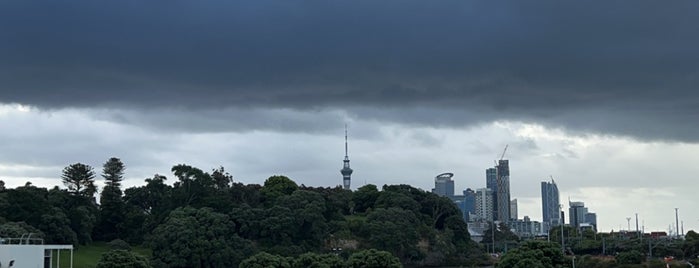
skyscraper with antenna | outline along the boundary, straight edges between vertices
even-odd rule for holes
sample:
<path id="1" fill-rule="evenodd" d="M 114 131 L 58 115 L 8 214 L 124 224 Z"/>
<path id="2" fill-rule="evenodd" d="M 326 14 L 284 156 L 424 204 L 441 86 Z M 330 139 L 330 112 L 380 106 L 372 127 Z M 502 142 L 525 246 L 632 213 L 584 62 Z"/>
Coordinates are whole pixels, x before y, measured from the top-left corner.
<path id="1" fill-rule="evenodd" d="M 347 131 L 347 125 L 345 125 L 345 156 L 343 162 L 343 167 L 340 171 L 343 177 L 343 188 L 346 190 L 350 190 L 351 179 L 351 175 L 353 171 L 350 167 L 350 161 L 348 156 L 348 152 Z"/>

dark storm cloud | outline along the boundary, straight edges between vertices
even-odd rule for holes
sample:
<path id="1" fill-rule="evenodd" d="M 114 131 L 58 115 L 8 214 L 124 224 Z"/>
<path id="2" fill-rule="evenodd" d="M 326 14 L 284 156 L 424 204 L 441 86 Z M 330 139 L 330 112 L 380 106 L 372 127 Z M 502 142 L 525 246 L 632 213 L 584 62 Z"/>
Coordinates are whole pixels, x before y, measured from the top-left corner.
<path id="1" fill-rule="evenodd" d="M 181 108 L 207 112 L 218 109 L 251 107 L 300 110 L 333 108 L 349 110 L 351 116 L 408 123 L 459 126 L 499 119 L 508 119 L 539 122 L 580 130 L 629 135 L 645 138 L 696 141 L 699 133 L 690 123 L 699 119 L 699 50 L 699 3 L 695 1 L 592 1 L 578 2 L 538 1 L 534 3 L 515 1 L 313 1 L 291 2 L 265 1 L 147 1 L 93 2 L 3 1 L 0 6 L 0 101 L 32 104 L 46 108 L 81 107 Z"/>

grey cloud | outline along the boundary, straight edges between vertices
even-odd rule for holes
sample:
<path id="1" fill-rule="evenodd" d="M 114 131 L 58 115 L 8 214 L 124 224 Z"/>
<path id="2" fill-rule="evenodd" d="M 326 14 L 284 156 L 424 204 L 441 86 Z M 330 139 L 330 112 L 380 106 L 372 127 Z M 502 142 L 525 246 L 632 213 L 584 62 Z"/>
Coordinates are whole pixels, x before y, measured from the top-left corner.
<path id="1" fill-rule="evenodd" d="M 264 109 L 253 108 L 249 109 L 224 107 L 217 109 L 210 108 L 198 110 L 194 112 L 184 109 L 132 110 L 106 109 L 90 109 L 90 116 L 97 119 L 123 124 L 144 126 L 153 129 L 161 129 L 179 132 L 223 132 L 233 130 L 240 132 L 263 130 L 316 133 L 322 134 L 337 130 L 341 128 L 347 117 L 343 112 L 336 110 L 322 110 Z"/>
<path id="2" fill-rule="evenodd" d="M 418 1 L 335 1 L 287 3 L 260 1 L 224 2 L 173 1 L 168 3 L 129 1 L 106 3 L 83 1 L 47 3 L 40 1 L 8 1 L 0 4 L 0 55 L 0 101 L 32 104 L 49 109 L 67 107 L 106 107 L 154 111 L 178 107 L 199 116 L 192 122 L 219 130 L 211 111 L 231 109 L 287 109 L 309 111 L 328 109 L 346 110 L 351 117 L 433 126 L 465 126 L 501 119 L 532 121 L 579 130 L 627 135 L 647 139 L 697 141 L 699 130 L 688 125 L 699 116 L 699 97 L 695 91 L 699 82 L 699 18 L 697 1 L 675 1 L 671 4 L 654 1 L 521 2 L 515 1 L 444 1 L 437 4 Z M 261 120 L 252 128 L 283 122 Z M 319 127 L 299 122 L 312 130 Z"/>

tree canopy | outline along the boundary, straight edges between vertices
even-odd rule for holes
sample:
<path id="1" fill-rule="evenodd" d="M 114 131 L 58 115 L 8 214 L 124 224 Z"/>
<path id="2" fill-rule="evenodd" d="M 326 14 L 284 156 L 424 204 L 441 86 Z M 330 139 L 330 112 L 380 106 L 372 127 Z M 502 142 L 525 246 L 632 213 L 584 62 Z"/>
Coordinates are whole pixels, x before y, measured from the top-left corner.
<path id="1" fill-rule="evenodd" d="M 140 263 L 141 259 L 119 249 L 128 249 L 128 244 L 146 246 L 152 251 L 152 257 L 146 262 L 154 267 L 231 267 L 249 265 L 284 267 L 399 267 L 401 263 L 412 266 L 429 265 L 470 265 L 483 254 L 478 245 L 471 241 L 468 230 L 459 210 L 450 200 L 408 185 L 385 185 L 380 189 L 374 185 L 366 185 L 353 192 L 340 187 L 308 187 L 282 175 L 270 176 L 262 185 L 234 182 L 233 177 L 222 167 L 207 171 L 184 164 L 174 165 L 171 170 L 175 180 L 169 180 L 165 175 L 155 174 L 142 185 L 122 189 L 126 166 L 119 158 L 111 157 L 103 164 L 101 175 L 105 185 L 96 200 L 95 173 L 88 164 L 76 163 L 65 167 L 60 177 L 66 188 L 56 187 L 49 189 L 34 186 L 30 183 L 17 188 L 0 188 L 0 231 L 3 236 L 19 236 L 30 232 L 50 243 L 65 244 L 87 244 L 98 241 L 127 245 L 103 255 L 102 267 L 112 267 L 114 260 Z"/>
<path id="2" fill-rule="evenodd" d="M 91 166 L 80 163 L 75 163 L 64 168 L 63 173 L 61 177 L 63 182 L 70 192 L 76 195 L 80 195 L 88 197 L 92 197 L 96 193 L 97 189 L 94 183 L 95 174 L 93 169 Z"/>
<path id="3" fill-rule="evenodd" d="M 214 212 L 208 208 L 197 209 L 189 207 L 175 209 L 171 212 L 166 221 L 155 229 L 152 236 L 153 252 L 153 263 L 155 267 L 231 267 L 240 262 L 246 253 L 247 243 L 231 231 L 232 224 L 227 215 Z"/>
<path id="4" fill-rule="evenodd" d="M 525 242 L 518 247 L 509 251 L 502 257 L 496 267 L 519 268 L 536 268 L 559 267 L 564 267 L 568 263 L 561 251 L 560 246 L 554 243 L 542 241 L 531 240 Z"/>
<path id="5" fill-rule="evenodd" d="M 148 259 L 142 256 L 127 250 L 119 249 L 111 250 L 103 254 L 100 259 L 96 267 L 97 268 L 123 268 L 127 267 L 132 268 L 150 268 L 152 267 L 149 263 Z"/>

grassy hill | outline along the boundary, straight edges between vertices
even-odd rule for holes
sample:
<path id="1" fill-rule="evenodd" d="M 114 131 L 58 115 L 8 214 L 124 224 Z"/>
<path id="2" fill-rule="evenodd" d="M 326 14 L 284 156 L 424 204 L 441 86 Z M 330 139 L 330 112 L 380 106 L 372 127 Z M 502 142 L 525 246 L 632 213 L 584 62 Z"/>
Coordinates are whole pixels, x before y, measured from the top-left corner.
<path id="1" fill-rule="evenodd" d="M 80 246 L 74 251 L 73 260 L 73 267 L 78 268 L 92 268 L 96 266 L 100 259 L 102 254 L 110 250 L 110 246 L 106 243 L 102 242 L 98 242 L 88 245 Z M 61 250 L 60 267 L 70 267 L 70 255 L 69 251 Z M 143 256 L 150 258 L 151 254 L 151 250 L 143 247 L 132 247 L 132 251 Z M 53 258 L 56 258 L 55 254 Z M 56 267 L 55 263 L 53 267 Z"/>

